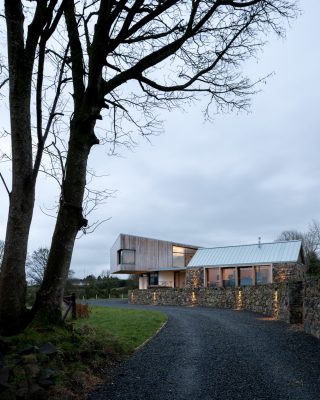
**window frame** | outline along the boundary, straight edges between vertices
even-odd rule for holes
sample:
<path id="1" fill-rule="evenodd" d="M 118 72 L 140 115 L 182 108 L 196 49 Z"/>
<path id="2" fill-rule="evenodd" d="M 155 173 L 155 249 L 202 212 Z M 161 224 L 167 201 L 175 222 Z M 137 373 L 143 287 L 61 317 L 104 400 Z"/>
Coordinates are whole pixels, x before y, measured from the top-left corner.
<path id="1" fill-rule="evenodd" d="M 256 265 L 254 266 L 255 282 L 257 286 L 273 283 L 273 271 L 272 264 L 264 264 L 260 265 Z M 261 268 L 267 270 L 268 272 L 267 282 L 265 284 L 264 282 L 262 283 L 258 282 L 257 275 L 258 272 L 261 272 L 256 270 L 259 268 Z"/>
<path id="2" fill-rule="evenodd" d="M 193 257 L 197 250 L 193 248 L 189 247 L 180 246 L 176 244 L 172 244 L 172 267 L 175 268 L 186 268 L 190 261 L 192 257 Z M 182 262 L 178 265 L 179 264 L 175 262 L 179 257 Z"/>
<path id="3" fill-rule="evenodd" d="M 149 282 L 149 286 L 159 286 L 159 273 L 158 271 L 154 271 L 149 273 L 148 282 Z M 151 283 L 151 282 L 154 278 L 156 281 L 156 283 Z"/>
<path id="4" fill-rule="evenodd" d="M 128 265 L 135 265 L 136 257 L 136 253 L 135 249 L 119 249 L 118 252 L 118 265 L 123 265 L 121 264 Z M 123 252 L 129 252 L 133 253 L 133 262 L 123 262 Z"/>

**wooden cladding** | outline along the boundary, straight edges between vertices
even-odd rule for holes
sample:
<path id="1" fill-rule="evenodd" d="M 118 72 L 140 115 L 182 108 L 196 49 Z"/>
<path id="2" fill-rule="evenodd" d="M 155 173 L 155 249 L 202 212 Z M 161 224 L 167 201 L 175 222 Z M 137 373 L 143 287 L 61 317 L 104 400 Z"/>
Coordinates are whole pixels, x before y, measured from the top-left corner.
<path id="1" fill-rule="evenodd" d="M 178 246 L 187 249 L 186 253 L 190 254 L 190 251 L 196 252 L 197 247 L 188 246 L 165 241 L 135 236 L 124 234 L 120 234 L 115 243 L 112 247 L 110 256 L 111 266 L 111 272 L 126 273 L 145 272 L 168 268 L 173 268 L 173 248 Z M 135 251 L 134 264 L 130 263 L 122 262 L 119 251 L 131 251 Z"/>

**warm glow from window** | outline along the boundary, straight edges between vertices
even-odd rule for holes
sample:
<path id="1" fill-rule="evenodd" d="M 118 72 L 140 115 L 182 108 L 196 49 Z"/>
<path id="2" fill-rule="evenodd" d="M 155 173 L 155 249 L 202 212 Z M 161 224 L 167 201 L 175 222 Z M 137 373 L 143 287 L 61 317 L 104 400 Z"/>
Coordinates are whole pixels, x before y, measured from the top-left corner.
<path id="1" fill-rule="evenodd" d="M 235 286 L 235 268 L 224 268 L 222 269 L 222 273 L 223 285 L 224 287 Z"/>
<path id="2" fill-rule="evenodd" d="M 196 251 L 196 249 L 186 248 L 188 247 L 176 246 L 172 246 L 172 258 L 173 256 L 172 263 L 173 267 L 179 267 L 183 268 L 187 266 Z"/>
<path id="3" fill-rule="evenodd" d="M 262 284 L 267 284 L 272 282 L 272 270 L 271 266 L 255 266 L 256 282 L 257 285 Z"/>
<path id="4" fill-rule="evenodd" d="M 253 283 L 253 272 L 252 267 L 241 267 L 239 268 L 240 286 L 245 286 L 252 285 Z"/>
<path id="5" fill-rule="evenodd" d="M 207 287 L 210 288 L 216 287 L 220 286 L 220 278 L 219 269 L 217 268 L 209 268 L 206 270 L 207 276 Z"/>

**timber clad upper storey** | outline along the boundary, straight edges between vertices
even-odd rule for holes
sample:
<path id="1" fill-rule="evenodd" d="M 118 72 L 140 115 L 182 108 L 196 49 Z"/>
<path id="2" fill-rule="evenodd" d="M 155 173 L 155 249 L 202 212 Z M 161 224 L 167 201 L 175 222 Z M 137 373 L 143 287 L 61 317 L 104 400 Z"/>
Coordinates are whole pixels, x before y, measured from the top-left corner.
<path id="1" fill-rule="evenodd" d="M 160 268 L 164 269 L 173 268 L 177 269 L 181 268 L 185 269 L 194 254 L 199 246 L 194 246 L 159 240 L 147 238 L 124 234 L 120 234 L 111 249 L 111 273 L 140 273 L 157 270 Z"/>
<path id="2" fill-rule="evenodd" d="M 301 241 L 288 241 L 268 243 L 260 243 L 249 245 L 232 246 L 211 248 L 201 248 L 197 246 L 146 238 L 121 233 L 111 249 L 111 273 L 139 274 L 139 289 L 146 289 L 151 286 L 162 286 L 175 288 L 192 287 L 219 287 L 257 285 L 275 282 L 292 281 L 301 279 L 305 271 L 303 251 Z"/>

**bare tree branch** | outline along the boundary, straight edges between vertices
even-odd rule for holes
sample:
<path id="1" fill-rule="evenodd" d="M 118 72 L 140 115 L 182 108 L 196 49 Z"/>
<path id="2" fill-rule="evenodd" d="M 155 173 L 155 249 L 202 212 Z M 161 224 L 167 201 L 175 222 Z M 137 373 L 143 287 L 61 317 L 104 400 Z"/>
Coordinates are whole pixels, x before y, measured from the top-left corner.
<path id="1" fill-rule="evenodd" d="M 9 199 L 11 194 L 10 192 L 3 176 L 1 172 L 0 173 L 0 177 L 6 190 L 9 197 Z"/>

